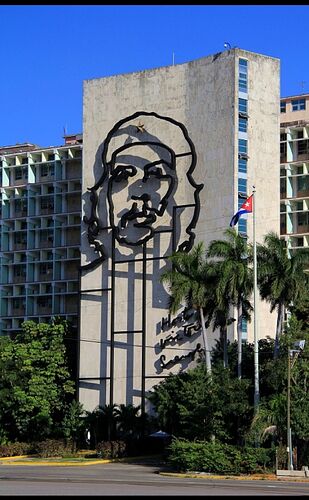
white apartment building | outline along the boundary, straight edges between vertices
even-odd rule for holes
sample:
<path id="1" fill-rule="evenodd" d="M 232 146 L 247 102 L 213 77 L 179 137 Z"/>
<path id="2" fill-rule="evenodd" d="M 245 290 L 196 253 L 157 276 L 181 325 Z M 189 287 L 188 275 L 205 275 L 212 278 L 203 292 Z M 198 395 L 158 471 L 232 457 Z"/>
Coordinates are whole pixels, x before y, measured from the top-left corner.
<path id="1" fill-rule="evenodd" d="M 82 152 L 82 135 L 65 136 L 65 144 L 61 146 L 42 148 L 36 145 L 27 143 L 0 147 L 1 203 L 1 237 L 0 258 L 1 264 L 0 287 L 0 334 L 4 335 L 20 330 L 23 320 L 33 320 L 39 322 L 49 321 L 50 317 L 60 317 L 69 321 L 74 329 L 78 329 L 80 245 Z"/>
<path id="2" fill-rule="evenodd" d="M 309 94 L 303 94 L 282 98 L 280 102 L 281 108 L 280 118 L 281 120 L 280 127 L 280 196 L 281 200 L 280 207 L 280 227 L 281 237 L 284 238 L 289 254 L 297 249 L 309 246 Z"/>

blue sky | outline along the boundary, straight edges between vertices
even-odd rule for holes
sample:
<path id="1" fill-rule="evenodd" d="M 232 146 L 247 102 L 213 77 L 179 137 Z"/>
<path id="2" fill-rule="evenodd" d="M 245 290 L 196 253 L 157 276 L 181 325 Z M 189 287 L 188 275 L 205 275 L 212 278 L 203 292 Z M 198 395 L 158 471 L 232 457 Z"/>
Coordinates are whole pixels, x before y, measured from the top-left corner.
<path id="1" fill-rule="evenodd" d="M 9 145 L 24 142 L 31 142 L 42 146 L 63 145 L 64 126 L 68 134 L 82 132 L 82 98 L 83 80 L 154 68 L 183 63 L 222 51 L 226 40 L 231 46 L 279 58 L 281 62 L 281 97 L 309 92 L 309 66 L 308 47 L 309 5 L 128 5 L 1 5 L 0 9 L 1 29 L 0 57 L 1 63 L 0 94 L 1 117 L 0 134 L 0 145 Z"/>

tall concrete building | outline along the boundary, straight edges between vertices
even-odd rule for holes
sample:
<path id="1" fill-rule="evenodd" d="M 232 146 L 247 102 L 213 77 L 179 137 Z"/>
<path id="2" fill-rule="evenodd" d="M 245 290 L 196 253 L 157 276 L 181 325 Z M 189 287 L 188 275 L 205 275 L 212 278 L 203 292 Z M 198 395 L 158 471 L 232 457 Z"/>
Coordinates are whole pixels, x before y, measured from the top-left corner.
<path id="1" fill-rule="evenodd" d="M 281 120 L 280 129 L 280 225 L 281 236 L 286 242 L 287 249 L 290 254 L 300 248 L 309 247 L 309 94 L 302 94 L 281 99 L 280 116 Z"/>
<path id="2" fill-rule="evenodd" d="M 117 403 L 140 405 L 148 411 L 147 392 L 170 373 L 175 373 L 193 366 L 202 348 L 201 326 L 193 313 L 182 309 L 174 318 L 168 315 L 168 290 L 160 281 L 160 274 L 169 267 L 168 258 L 176 249 L 189 251 L 193 244 L 203 241 L 207 247 L 211 240 L 222 237 L 233 215 L 255 187 L 256 239 L 260 243 L 269 230 L 280 232 L 280 193 L 278 169 L 280 158 L 278 138 L 280 127 L 279 59 L 238 49 L 232 49 L 187 63 L 127 74 L 85 81 L 83 103 L 83 154 L 81 264 L 79 399 L 90 411 L 98 405 Z M 258 337 L 274 336 L 276 317 L 270 314 L 268 304 L 258 302 Z M 238 230 L 253 243 L 253 219 L 251 214 L 240 219 Z M 242 323 L 243 339 L 253 342 L 253 323 Z M 228 333 L 230 341 L 236 338 L 235 323 Z M 209 331 L 210 346 L 214 344 L 216 333 Z"/>
<path id="3" fill-rule="evenodd" d="M 65 136 L 65 144 L 61 146 L 44 148 L 28 143 L 0 147 L 1 197 L 1 241 L 0 254 L 1 266 L 0 289 L 0 334 L 5 335 L 19 330 L 23 321 L 28 319 L 38 322 L 48 321 L 54 315 L 68 320 L 72 326 L 78 328 L 78 301 L 80 254 L 81 189 L 82 157 L 82 135 Z"/>

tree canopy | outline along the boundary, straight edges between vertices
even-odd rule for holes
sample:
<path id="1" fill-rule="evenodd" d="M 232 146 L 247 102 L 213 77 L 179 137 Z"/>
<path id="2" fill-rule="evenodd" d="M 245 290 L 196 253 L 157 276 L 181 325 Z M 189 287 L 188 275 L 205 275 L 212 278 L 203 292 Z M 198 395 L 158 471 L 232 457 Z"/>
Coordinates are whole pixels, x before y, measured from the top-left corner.
<path id="1" fill-rule="evenodd" d="M 71 401 L 76 388 L 67 366 L 67 358 L 64 340 L 67 329 L 67 323 L 36 323 L 32 321 L 25 321 L 22 326 L 22 330 L 14 338 L 0 337 L 0 424 L 2 435 L 2 440 L 27 440 L 44 438 L 60 428 L 65 406 L 67 402 Z"/>

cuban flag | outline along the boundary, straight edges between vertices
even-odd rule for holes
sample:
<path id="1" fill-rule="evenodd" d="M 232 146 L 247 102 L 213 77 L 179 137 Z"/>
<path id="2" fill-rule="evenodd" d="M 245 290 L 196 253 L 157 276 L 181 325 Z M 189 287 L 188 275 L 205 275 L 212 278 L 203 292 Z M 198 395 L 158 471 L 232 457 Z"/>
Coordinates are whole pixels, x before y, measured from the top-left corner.
<path id="1" fill-rule="evenodd" d="M 230 222 L 230 227 L 234 227 L 238 222 L 239 218 L 244 214 L 251 213 L 253 209 L 253 195 L 251 195 L 251 196 L 247 198 L 245 202 L 243 203 L 239 209 L 233 216 Z"/>

